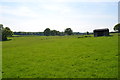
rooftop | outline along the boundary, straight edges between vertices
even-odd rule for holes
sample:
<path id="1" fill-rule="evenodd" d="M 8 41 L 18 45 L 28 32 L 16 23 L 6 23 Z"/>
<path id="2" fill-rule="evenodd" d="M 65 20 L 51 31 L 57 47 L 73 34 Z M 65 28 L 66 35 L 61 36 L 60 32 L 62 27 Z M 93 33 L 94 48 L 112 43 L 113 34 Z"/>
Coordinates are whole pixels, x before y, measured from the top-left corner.
<path id="1" fill-rule="evenodd" d="M 108 28 L 105 28 L 101 29 L 96 29 L 93 31 L 98 31 L 109 30 Z"/>

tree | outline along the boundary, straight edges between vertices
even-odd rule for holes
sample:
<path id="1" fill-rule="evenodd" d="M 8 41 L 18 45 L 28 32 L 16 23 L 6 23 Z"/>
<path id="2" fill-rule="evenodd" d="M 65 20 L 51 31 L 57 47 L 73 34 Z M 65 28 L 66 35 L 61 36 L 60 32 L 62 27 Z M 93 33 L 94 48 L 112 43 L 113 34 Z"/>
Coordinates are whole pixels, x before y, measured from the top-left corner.
<path id="1" fill-rule="evenodd" d="M 46 36 L 50 36 L 51 34 L 51 32 L 49 28 L 46 28 L 44 31 L 44 35 Z"/>
<path id="2" fill-rule="evenodd" d="M 57 31 L 55 30 L 51 30 L 51 35 L 53 36 L 57 35 Z"/>
<path id="3" fill-rule="evenodd" d="M 60 32 L 56 30 L 51 30 L 51 34 L 52 36 L 59 35 L 60 35 Z"/>
<path id="4" fill-rule="evenodd" d="M 66 27 L 65 32 L 67 35 L 72 35 L 73 33 L 72 29 L 71 28 L 67 28 Z"/>
<path id="5" fill-rule="evenodd" d="M 89 32 L 87 30 L 86 34 L 89 35 Z"/>
<path id="6" fill-rule="evenodd" d="M 116 31 L 120 32 L 120 23 L 119 23 L 115 25 L 113 29 Z"/>
<path id="7" fill-rule="evenodd" d="M 4 41 L 5 39 L 6 41 L 8 36 L 12 36 L 13 34 L 13 33 L 10 29 L 9 27 L 5 27 L 5 29 L 1 23 L 0 26 L 0 40 Z"/>
<path id="8" fill-rule="evenodd" d="M 0 41 L 2 41 L 2 36 L 3 24 L 0 24 Z"/>
<path id="9" fill-rule="evenodd" d="M 13 34 L 13 33 L 9 27 L 5 27 L 7 38 L 9 36 L 10 38 Z"/>

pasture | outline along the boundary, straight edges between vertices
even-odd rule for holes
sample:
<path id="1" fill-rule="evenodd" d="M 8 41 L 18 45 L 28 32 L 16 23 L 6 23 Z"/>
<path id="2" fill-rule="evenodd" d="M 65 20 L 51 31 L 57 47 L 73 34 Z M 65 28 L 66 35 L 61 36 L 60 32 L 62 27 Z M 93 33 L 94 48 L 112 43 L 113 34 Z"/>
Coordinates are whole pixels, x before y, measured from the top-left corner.
<path id="1" fill-rule="evenodd" d="M 116 78 L 118 74 L 118 36 L 117 34 L 113 34 L 113 36 L 103 37 L 90 37 L 78 38 L 78 36 L 51 36 L 47 37 L 43 36 L 36 36 L 16 37 L 11 37 L 12 40 L 8 41 L 3 41 L 2 44 L 2 77 L 5 78 Z"/>

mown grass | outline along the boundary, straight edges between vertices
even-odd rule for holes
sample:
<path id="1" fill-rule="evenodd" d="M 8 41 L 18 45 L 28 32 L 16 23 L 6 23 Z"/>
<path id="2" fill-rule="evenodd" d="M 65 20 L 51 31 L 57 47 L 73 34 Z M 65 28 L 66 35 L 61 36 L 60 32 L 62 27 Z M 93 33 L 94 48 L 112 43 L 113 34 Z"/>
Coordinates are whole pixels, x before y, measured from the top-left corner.
<path id="1" fill-rule="evenodd" d="M 8 41 L 3 41 L 2 56 L 3 64 L 2 62 L 2 67 L 3 71 L 2 72 L 3 78 L 116 78 L 118 74 L 118 45 L 118 39 L 117 34 L 112 35 L 114 36 L 104 37 L 90 37 L 78 38 L 78 36 L 48 36 L 50 37 L 40 36 L 16 37 L 12 37 L 12 40 Z"/>

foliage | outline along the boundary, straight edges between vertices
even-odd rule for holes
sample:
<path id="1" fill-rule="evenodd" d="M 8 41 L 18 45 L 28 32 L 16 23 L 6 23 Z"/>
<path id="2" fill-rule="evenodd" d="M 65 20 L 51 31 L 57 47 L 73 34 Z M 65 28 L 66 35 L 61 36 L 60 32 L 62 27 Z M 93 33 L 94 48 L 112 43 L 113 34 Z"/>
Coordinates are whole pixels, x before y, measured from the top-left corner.
<path id="1" fill-rule="evenodd" d="M 2 40 L 2 36 L 3 24 L 0 24 L 0 42 Z"/>
<path id="2" fill-rule="evenodd" d="M 99 37 L 93 38 L 95 37 L 80 38 L 76 38 L 79 36 L 48 36 L 50 37 L 44 36 L 39 36 L 19 37 L 12 37 L 13 40 L 9 41 L 2 42 L 3 46 L 3 50 L 1 51 L 5 54 L 2 54 L 2 74 L 3 78 L 116 78 L 118 75 L 118 35 L 116 34 L 111 34 L 114 36 L 104 37 Z"/>
<path id="3" fill-rule="evenodd" d="M 51 30 L 51 34 L 52 36 L 59 35 L 61 33 L 59 31 L 55 30 Z"/>
<path id="4" fill-rule="evenodd" d="M 7 37 L 9 37 L 13 35 L 13 33 L 10 29 L 9 27 L 5 27 L 5 29 L 1 23 L 0 26 L 0 40 L 4 40 L 2 41 L 7 40 Z"/>
<path id="5" fill-rule="evenodd" d="M 89 32 L 87 30 L 86 34 L 89 35 Z"/>
<path id="6" fill-rule="evenodd" d="M 119 23 L 114 26 L 114 30 L 120 32 L 120 23 Z"/>
<path id="7" fill-rule="evenodd" d="M 55 30 L 51 30 L 51 35 L 54 36 L 55 36 L 57 31 Z"/>
<path id="8" fill-rule="evenodd" d="M 67 35 L 72 35 L 73 33 L 72 29 L 71 28 L 67 28 L 66 27 L 65 32 Z"/>
<path id="9" fill-rule="evenodd" d="M 62 35 L 62 32 L 60 32 L 56 30 L 51 30 L 48 28 L 47 27 L 44 31 L 44 35 L 47 36 L 53 36 Z"/>
<path id="10" fill-rule="evenodd" d="M 46 36 L 50 36 L 51 34 L 51 32 L 49 28 L 46 28 L 44 31 L 44 35 Z"/>

